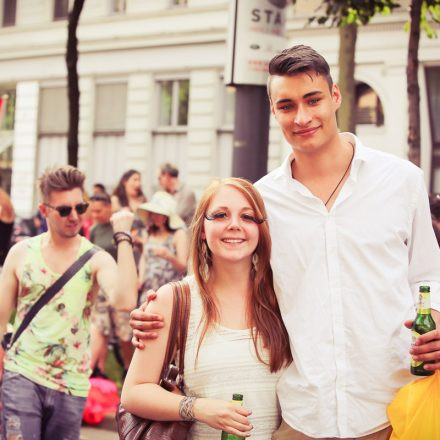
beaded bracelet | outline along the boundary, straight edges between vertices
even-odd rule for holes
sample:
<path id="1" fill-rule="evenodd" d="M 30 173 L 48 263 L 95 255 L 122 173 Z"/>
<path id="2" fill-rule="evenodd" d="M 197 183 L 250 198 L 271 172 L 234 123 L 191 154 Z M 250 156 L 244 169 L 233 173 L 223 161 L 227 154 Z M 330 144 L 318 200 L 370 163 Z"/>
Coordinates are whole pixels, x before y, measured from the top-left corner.
<path id="1" fill-rule="evenodd" d="M 179 414 L 184 421 L 188 421 L 191 422 L 195 420 L 194 414 L 193 411 L 194 404 L 196 400 L 196 397 L 185 396 L 180 402 L 179 405 Z"/>
<path id="2" fill-rule="evenodd" d="M 130 242 L 131 245 L 133 245 L 133 241 L 132 236 L 128 233 L 122 231 L 118 231 L 113 234 L 113 239 L 116 244 L 118 244 L 122 241 L 126 241 Z"/>

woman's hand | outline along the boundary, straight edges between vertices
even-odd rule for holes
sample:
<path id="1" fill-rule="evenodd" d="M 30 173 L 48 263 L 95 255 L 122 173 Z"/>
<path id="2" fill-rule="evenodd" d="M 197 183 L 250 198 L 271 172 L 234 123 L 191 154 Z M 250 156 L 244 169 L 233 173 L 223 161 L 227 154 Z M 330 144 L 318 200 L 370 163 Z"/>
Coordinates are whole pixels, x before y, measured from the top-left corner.
<path id="1" fill-rule="evenodd" d="M 251 411 L 240 405 L 231 401 L 203 398 L 198 398 L 194 403 L 193 411 L 195 419 L 219 430 L 223 430 L 229 433 L 242 437 L 246 437 L 250 436 L 250 432 L 253 427 L 247 417 L 251 414 Z"/>

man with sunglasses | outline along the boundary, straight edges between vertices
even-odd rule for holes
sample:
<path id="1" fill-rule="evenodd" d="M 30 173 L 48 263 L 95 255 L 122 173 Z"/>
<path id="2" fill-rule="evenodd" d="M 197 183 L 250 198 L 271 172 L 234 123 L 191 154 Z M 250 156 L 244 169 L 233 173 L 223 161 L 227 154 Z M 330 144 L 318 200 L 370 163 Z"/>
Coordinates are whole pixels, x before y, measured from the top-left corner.
<path id="1" fill-rule="evenodd" d="M 112 222 L 118 253 L 118 263 L 104 250 L 98 250 L 35 316 L 15 343 L 4 355 L 4 368 L 1 398 L 3 406 L 1 438 L 42 439 L 67 439 L 78 440 L 83 410 L 89 387 L 90 363 L 90 313 L 99 288 L 106 292 L 113 306 L 118 309 L 129 310 L 135 306 L 137 298 L 136 271 L 132 250 L 130 230 L 134 216 L 125 210 L 113 215 Z M 47 221 L 48 232 L 20 242 L 12 248 L 7 257 L 0 280 L 0 337 L 4 334 L 6 325 L 15 307 L 16 313 L 14 332 L 31 307 L 58 278 L 83 254 L 93 247 L 92 243 L 79 235 L 83 215 L 89 206 L 84 200 L 84 174 L 74 167 L 66 166 L 46 171 L 39 180 L 42 201 L 39 206 L 40 211 Z"/>

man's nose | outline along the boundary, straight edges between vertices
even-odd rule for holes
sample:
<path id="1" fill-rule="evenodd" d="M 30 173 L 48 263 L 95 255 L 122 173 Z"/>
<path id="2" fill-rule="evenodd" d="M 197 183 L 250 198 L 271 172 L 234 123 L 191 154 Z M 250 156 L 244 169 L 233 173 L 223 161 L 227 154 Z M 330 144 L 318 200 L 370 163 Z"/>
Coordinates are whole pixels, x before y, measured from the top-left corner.
<path id="1" fill-rule="evenodd" d="M 309 113 L 307 108 L 303 105 L 299 105 L 295 117 L 294 122 L 299 125 L 306 125 L 310 122 L 311 118 L 310 113 Z"/>

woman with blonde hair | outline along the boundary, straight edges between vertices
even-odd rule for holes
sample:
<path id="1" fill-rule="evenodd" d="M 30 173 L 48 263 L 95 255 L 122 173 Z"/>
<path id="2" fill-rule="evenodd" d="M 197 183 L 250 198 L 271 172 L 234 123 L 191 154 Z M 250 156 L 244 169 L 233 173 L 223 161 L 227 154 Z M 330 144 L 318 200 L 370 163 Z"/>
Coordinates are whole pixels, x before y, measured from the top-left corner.
<path id="1" fill-rule="evenodd" d="M 158 382 L 163 363 L 169 331 L 174 292 L 169 284 L 158 289 L 157 298 L 149 303 L 146 310 L 150 314 L 163 315 L 164 327 L 158 333 L 158 337 L 148 342 L 143 350 L 136 350 L 125 381 L 122 396 L 122 403 L 125 409 L 139 416 L 155 420 L 194 420 L 189 436 L 193 440 L 219 439 L 221 430 L 239 436 L 267 440 L 280 424 L 280 412 L 276 394 L 276 383 L 282 371 L 292 361 L 286 329 L 282 322 L 272 283 L 272 273 L 269 265 L 271 244 L 264 205 L 261 197 L 249 181 L 237 178 L 227 178 L 212 183 L 205 191 L 198 205 L 192 225 L 191 257 L 194 274 L 186 278 L 191 290 L 191 305 L 187 339 L 185 349 L 184 389 L 186 396 L 171 393 L 160 387 Z M 239 406 L 230 402 L 233 393 L 244 394 L 244 406 Z"/>

